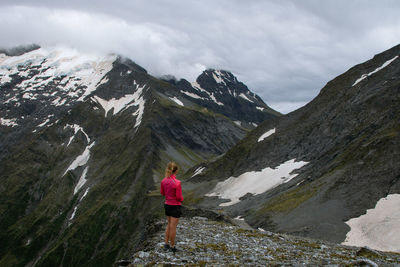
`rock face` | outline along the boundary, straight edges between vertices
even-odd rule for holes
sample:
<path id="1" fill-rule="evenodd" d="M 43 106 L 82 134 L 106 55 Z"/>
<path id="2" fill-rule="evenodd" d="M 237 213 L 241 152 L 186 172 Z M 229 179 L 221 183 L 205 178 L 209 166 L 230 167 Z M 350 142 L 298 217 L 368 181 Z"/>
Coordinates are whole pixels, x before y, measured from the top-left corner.
<path id="1" fill-rule="evenodd" d="M 391 194 L 400 194 L 400 140 L 400 90 L 400 46 L 396 46 L 353 68 L 329 82 L 315 99 L 302 108 L 287 115 L 264 122 L 225 154 L 222 158 L 207 165 L 202 164 L 190 170 L 187 175 L 190 182 L 186 183 L 186 189 L 194 192 L 193 203 L 201 207 L 222 208 L 232 216 L 242 216 L 254 227 L 260 227 L 272 231 L 282 232 L 337 242 L 343 242 L 350 229 L 345 222 L 352 218 L 358 217 L 374 207 L 379 200 Z M 237 193 L 236 198 L 241 200 L 236 204 L 224 206 L 222 198 L 227 196 L 226 192 Z M 199 166 L 202 172 L 195 175 Z M 262 192 L 257 191 L 259 187 L 264 188 Z"/>
<path id="2" fill-rule="evenodd" d="M 180 80 L 176 85 L 187 98 L 200 105 L 206 107 L 214 112 L 222 114 L 228 117 L 243 127 L 249 128 L 253 128 L 265 120 L 275 118 L 281 114 L 271 109 L 262 101 L 260 97 L 253 93 L 231 73 L 223 70 L 208 69 L 197 78 L 196 82 L 190 83 L 185 80 Z"/>
<path id="3" fill-rule="evenodd" d="M 141 67 L 129 60 L 113 55 L 102 56 L 86 55 L 70 49 L 40 49 L 0 54 L 0 159 L 0 230 L 0 265 L 75 266 L 79 265 L 110 266 L 116 259 L 126 255 L 146 238 L 145 223 L 159 215 L 159 204 L 163 200 L 152 197 L 161 178 L 168 161 L 175 160 L 181 167 L 183 172 L 198 163 L 224 153 L 248 133 L 248 129 L 241 127 L 229 117 L 197 102 L 182 88 L 151 76 Z M 265 105 L 262 101 L 252 105 L 267 118 L 273 116 L 256 108 Z"/>
<path id="4" fill-rule="evenodd" d="M 157 223 L 161 228 L 148 242 L 145 248 L 133 254 L 131 258 L 124 261 L 131 266 L 158 266 L 162 264 L 179 265 L 222 266 L 396 266 L 400 260 L 400 255 L 392 253 L 382 253 L 365 248 L 361 249 L 343 246 L 331 243 L 281 234 L 277 234 L 261 230 L 247 230 L 230 223 L 210 220 L 204 217 L 182 218 L 177 228 L 177 240 L 176 248 L 180 250 L 175 253 L 163 250 L 165 222 L 161 221 Z"/>

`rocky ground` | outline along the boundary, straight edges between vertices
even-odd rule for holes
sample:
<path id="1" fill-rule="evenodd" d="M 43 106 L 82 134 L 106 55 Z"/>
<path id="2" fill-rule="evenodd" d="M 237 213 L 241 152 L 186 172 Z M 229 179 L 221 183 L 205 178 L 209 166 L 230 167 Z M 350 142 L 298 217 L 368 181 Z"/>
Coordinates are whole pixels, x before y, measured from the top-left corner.
<path id="1" fill-rule="evenodd" d="M 259 230 L 251 230 L 241 225 L 211 220 L 204 217 L 195 217 L 191 218 L 181 218 L 177 231 L 177 244 L 178 252 L 164 251 L 163 246 L 164 230 L 157 232 L 144 249 L 135 253 L 129 261 L 120 261 L 120 265 L 139 266 L 268 266 L 395 266 L 400 267 L 400 254 L 379 252 L 365 248 L 349 247 L 317 240 L 272 233 L 267 231 Z M 165 230 L 166 222 L 158 222 Z"/>

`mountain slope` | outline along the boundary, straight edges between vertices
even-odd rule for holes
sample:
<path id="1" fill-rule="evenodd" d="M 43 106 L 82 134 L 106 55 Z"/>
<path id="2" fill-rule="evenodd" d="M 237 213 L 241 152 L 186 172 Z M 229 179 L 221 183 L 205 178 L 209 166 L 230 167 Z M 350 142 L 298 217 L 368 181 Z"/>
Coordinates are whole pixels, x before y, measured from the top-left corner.
<path id="1" fill-rule="evenodd" d="M 0 54 L 0 119 L 0 178 L 2 182 L 0 186 L 0 236 L 2 243 L 0 250 L 0 265 L 27 266 L 79 266 L 86 265 L 109 266 L 139 246 L 147 235 L 147 225 L 161 214 L 162 201 L 151 191 L 156 190 L 167 162 L 171 160 L 177 161 L 183 171 L 200 162 L 218 156 L 230 148 L 248 132 L 245 128 L 240 127 L 224 114 L 217 113 L 185 98 L 176 86 L 151 76 L 142 68 L 131 61 L 114 55 L 102 56 L 84 55 L 69 49 L 46 49 L 40 48 L 17 56 Z"/>
<path id="2" fill-rule="evenodd" d="M 189 182 L 186 189 L 197 192 L 194 197 L 198 206 L 212 206 L 218 209 L 224 208 L 232 216 L 243 216 L 252 226 L 280 232 L 284 232 L 343 243 L 350 228 L 345 222 L 352 218 L 358 217 L 374 207 L 380 199 L 400 193 L 400 169 L 397 163 L 400 158 L 399 116 L 400 60 L 400 46 L 396 46 L 353 68 L 328 83 L 316 98 L 304 107 L 285 116 L 264 122 L 220 159 L 202 167 L 202 172 L 194 176 L 196 167 L 188 172 Z M 390 234 L 390 230 L 384 227 L 379 235 Z M 395 241 L 391 250 L 397 250 L 400 245 Z"/>

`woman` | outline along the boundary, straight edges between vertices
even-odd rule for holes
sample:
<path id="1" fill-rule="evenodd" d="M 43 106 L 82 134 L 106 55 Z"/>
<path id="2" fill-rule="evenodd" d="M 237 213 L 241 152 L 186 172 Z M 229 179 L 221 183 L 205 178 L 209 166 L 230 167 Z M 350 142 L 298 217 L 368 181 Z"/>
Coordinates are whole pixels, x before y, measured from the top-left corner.
<path id="1" fill-rule="evenodd" d="M 161 181 L 160 193 L 165 196 L 165 203 L 164 207 L 168 222 L 165 233 L 165 239 L 164 250 L 170 250 L 175 253 L 177 250 L 175 246 L 176 228 L 179 222 L 179 219 L 181 215 L 181 204 L 183 200 L 181 182 L 175 178 L 178 171 L 178 167 L 176 163 L 170 162 L 167 166 L 165 173 L 165 178 Z"/>

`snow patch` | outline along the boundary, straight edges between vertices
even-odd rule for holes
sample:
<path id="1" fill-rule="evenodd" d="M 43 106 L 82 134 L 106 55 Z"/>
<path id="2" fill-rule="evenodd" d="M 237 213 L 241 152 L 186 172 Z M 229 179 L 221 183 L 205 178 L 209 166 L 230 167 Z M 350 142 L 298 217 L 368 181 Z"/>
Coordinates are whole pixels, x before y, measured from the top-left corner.
<path id="1" fill-rule="evenodd" d="M 226 84 L 223 78 L 225 76 L 220 72 L 222 71 L 216 70 L 212 73 L 212 75 L 213 77 L 216 82 L 222 84 L 226 85 Z"/>
<path id="2" fill-rule="evenodd" d="M 210 95 L 210 98 L 217 104 L 221 106 L 225 105 L 221 102 L 217 101 L 213 93 Z"/>
<path id="3" fill-rule="evenodd" d="M 197 82 L 193 82 L 192 84 L 191 82 L 192 87 L 197 90 L 205 93 L 209 96 L 209 98 L 217 104 L 223 106 L 221 105 L 225 105 L 222 103 L 217 101 L 213 93 L 211 93 L 206 90 L 202 88 L 201 87 Z"/>
<path id="4" fill-rule="evenodd" d="M 74 219 L 78 206 L 75 206 L 72 214 L 70 218 L 69 219 L 70 221 Z"/>
<path id="5" fill-rule="evenodd" d="M 202 173 L 205 168 L 206 167 L 199 167 L 199 168 L 195 170 L 194 174 L 191 176 L 193 177 Z"/>
<path id="6" fill-rule="evenodd" d="M 204 98 L 192 93 L 185 91 L 182 90 L 179 92 L 183 93 L 192 98 L 198 99 L 202 99 L 205 100 Z"/>
<path id="7" fill-rule="evenodd" d="M 146 85 L 140 87 L 135 81 L 134 84 L 136 86 L 136 90 L 134 94 L 130 94 L 118 99 L 113 98 L 107 101 L 95 95 L 92 99 L 100 105 L 104 109 L 105 113 L 106 118 L 108 113 L 113 108 L 113 116 L 119 112 L 132 106 L 139 106 L 138 110 L 132 115 L 138 116 L 140 121 L 143 114 L 145 101 L 142 95 Z"/>
<path id="8" fill-rule="evenodd" d="M 64 105 L 67 100 L 68 99 L 63 99 L 60 97 L 58 97 L 52 101 L 51 104 L 55 106 L 60 106 Z"/>
<path id="9" fill-rule="evenodd" d="M 78 131 L 80 131 L 84 134 L 86 138 L 88 143 L 90 143 L 90 139 L 89 137 L 83 129 L 82 127 L 76 124 L 72 125 L 67 124 L 64 128 L 64 129 L 69 128 L 73 128 L 74 130 L 74 135 L 71 137 L 70 138 L 69 143 L 68 141 L 67 147 L 68 147 L 75 137 Z"/>
<path id="10" fill-rule="evenodd" d="M 105 112 L 105 116 L 106 118 L 108 113 L 112 108 L 113 110 L 113 115 L 114 115 L 118 113 L 122 110 L 130 103 L 134 101 L 135 101 L 134 95 L 133 94 L 131 95 L 127 95 L 121 98 L 117 99 L 113 98 L 107 101 L 97 96 L 92 97 L 94 100 L 101 105 Z"/>
<path id="11" fill-rule="evenodd" d="M 261 142 L 262 141 L 276 132 L 276 128 L 274 128 L 270 130 L 265 133 L 259 137 L 258 142 Z"/>
<path id="12" fill-rule="evenodd" d="M 42 127 L 45 126 L 49 121 L 50 123 L 50 119 L 46 119 L 43 123 L 39 124 L 38 127 Z"/>
<path id="13" fill-rule="evenodd" d="M 86 182 L 87 181 L 86 178 L 87 172 L 89 168 L 90 167 L 86 167 L 83 172 L 79 180 L 77 185 L 75 187 L 74 191 L 74 195 L 79 191 Z"/>
<path id="14" fill-rule="evenodd" d="M 83 199 L 84 198 L 85 198 L 88 193 L 90 189 L 90 187 L 88 187 L 85 192 L 79 200 L 78 204 L 75 206 L 72 214 L 69 219 L 68 226 L 69 227 L 72 223 L 71 221 L 74 219 L 77 209 L 78 208 L 80 203 Z"/>
<path id="15" fill-rule="evenodd" d="M 31 93 L 24 93 L 22 97 L 22 98 L 27 99 L 36 100 L 37 99 L 35 95 Z"/>
<path id="16" fill-rule="evenodd" d="M 138 107 L 137 111 L 132 114 L 135 116 L 136 116 L 136 121 L 134 126 L 135 128 L 139 126 L 141 124 L 143 115 L 144 113 L 144 109 L 145 101 L 142 96 L 138 101 Z"/>
<path id="17" fill-rule="evenodd" d="M 12 119 L 8 119 L 0 118 L 0 124 L 5 126 L 9 126 L 14 127 L 19 125 L 15 122 L 18 120 L 14 118 Z"/>
<path id="18" fill-rule="evenodd" d="M 366 78 L 372 75 L 386 67 L 390 64 L 399 57 L 397 56 L 395 56 L 395 57 L 385 62 L 384 64 L 373 71 L 367 74 L 363 74 L 360 78 L 356 80 L 352 86 L 354 86 Z"/>
<path id="19" fill-rule="evenodd" d="M 192 82 L 191 84 L 193 88 L 199 91 L 204 92 L 207 94 L 209 94 L 209 92 L 200 86 L 201 85 L 196 82 Z"/>
<path id="20" fill-rule="evenodd" d="M 38 95 L 43 95 L 43 91 L 47 85 L 49 90 L 54 90 L 53 94 L 47 94 L 48 101 L 56 106 L 63 105 L 68 101 L 82 101 L 100 85 L 108 81 L 104 76 L 113 68 L 113 62 L 117 59 L 116 55 L 99 56 L 91 54 L 81 54 L 76 50 L 63 47 L 56 47 L 49 49 L 41 48 L 24 54 L 20 56 L 4 57 L 1 63 L 0 70 L 1 84 L 5 83 L 10 81 L 10 75 L 17 75 L 22 78 L 20 82 L 14 86 L 14 91 L 22 91 L 25 93 L 18 97 L 31 100 L 37 99 Z M 30 77 L 30 67 L 34 67 L 39 71 Z"/>
<path id="21" fill-rule="evenodd" d="M 252 103 L 255 103 L 253 101 L 248 98 L 245 94 L 241 93 L 240 92 L 239 97 L 240 97 Z"/>
<path id="22" fill-rule="evenodd" d="M 83 197 L 84 199 L 88 193 L 90 189 L 90 187 L 88 187 L 85 192 L 82 196 L 79 201 L 82 201 Z"/>
<path id="23" fill-rule="evenodd" d="M 345 245 L 356 246 L 367 246 L 373 249 L 384 251 L 400 252 L 400 194 L 391 194 L 386 197 L 379 200 L 376 205 L 375 208 L 367 210 L 366 214 L 360 216 L 360 217 L 351 219 L 345 223 L 350 226 L 351 230 L 347 233 L 345 241 L 341 244 Z"/>
<path id="24" fill-rule="evenodd" d="M 11 81 L 12 80 L 11 76 L 10 78 L 8 73 L 5 75 L 1 75 L 0 78 L 0 85 L 3 85 Z"/>
<path id="25" fill-rule="evenodd" d="M 260 107 L 256 106 L 258 107 L 255 108 L 261 111 L 262 111 L 266 108 Z"/>
<path id="26" fill-rule="evenodd" d="M 242 123 L 239 121 L 234 121 L 235 124 L 240 127 L 242 126 Z"/>
<path id="27" fill-rule="evenodd" d="M 93 144 L 87 146 L 82 154 L 80 155 L 72 162 L 63 175 L 64 176 L 68 171 L 76 169 L 77 167 L 85 165 L 88 161 L 90 157 L 90 149 L 94 146 L 95 142 L 91 143 Z"/>
<path id="28" fill-rule="evenodd" d="M 183 102 L 176 97 L 171 98 L 173 97 L 171 97 L 169 98 L 177 104 L 181 106 L 184 106 Z"/>
<path id="29" fill-rule="evenodd" d="M 302 161 L 296 162 L 294 158 L 283 163 L 274 169 L 269 167 L 264 168 L 260 171 L 253 171 L 244 173 L 237 177 L 231 177 L 224 181 L 218 183 L 214 189 L 208 194 L 205 196 L 217 196 L 222 199 L 228 199 L 231 201 L 220 204 L 220 206 L 228 206 L 240 202 L 239 198 L 249 193 L 257 195 L 265 192 L 281 184 L 289 182 L 292 179 L 298 175 L 291 172 L 302 167 L 309 163 Z"/>

